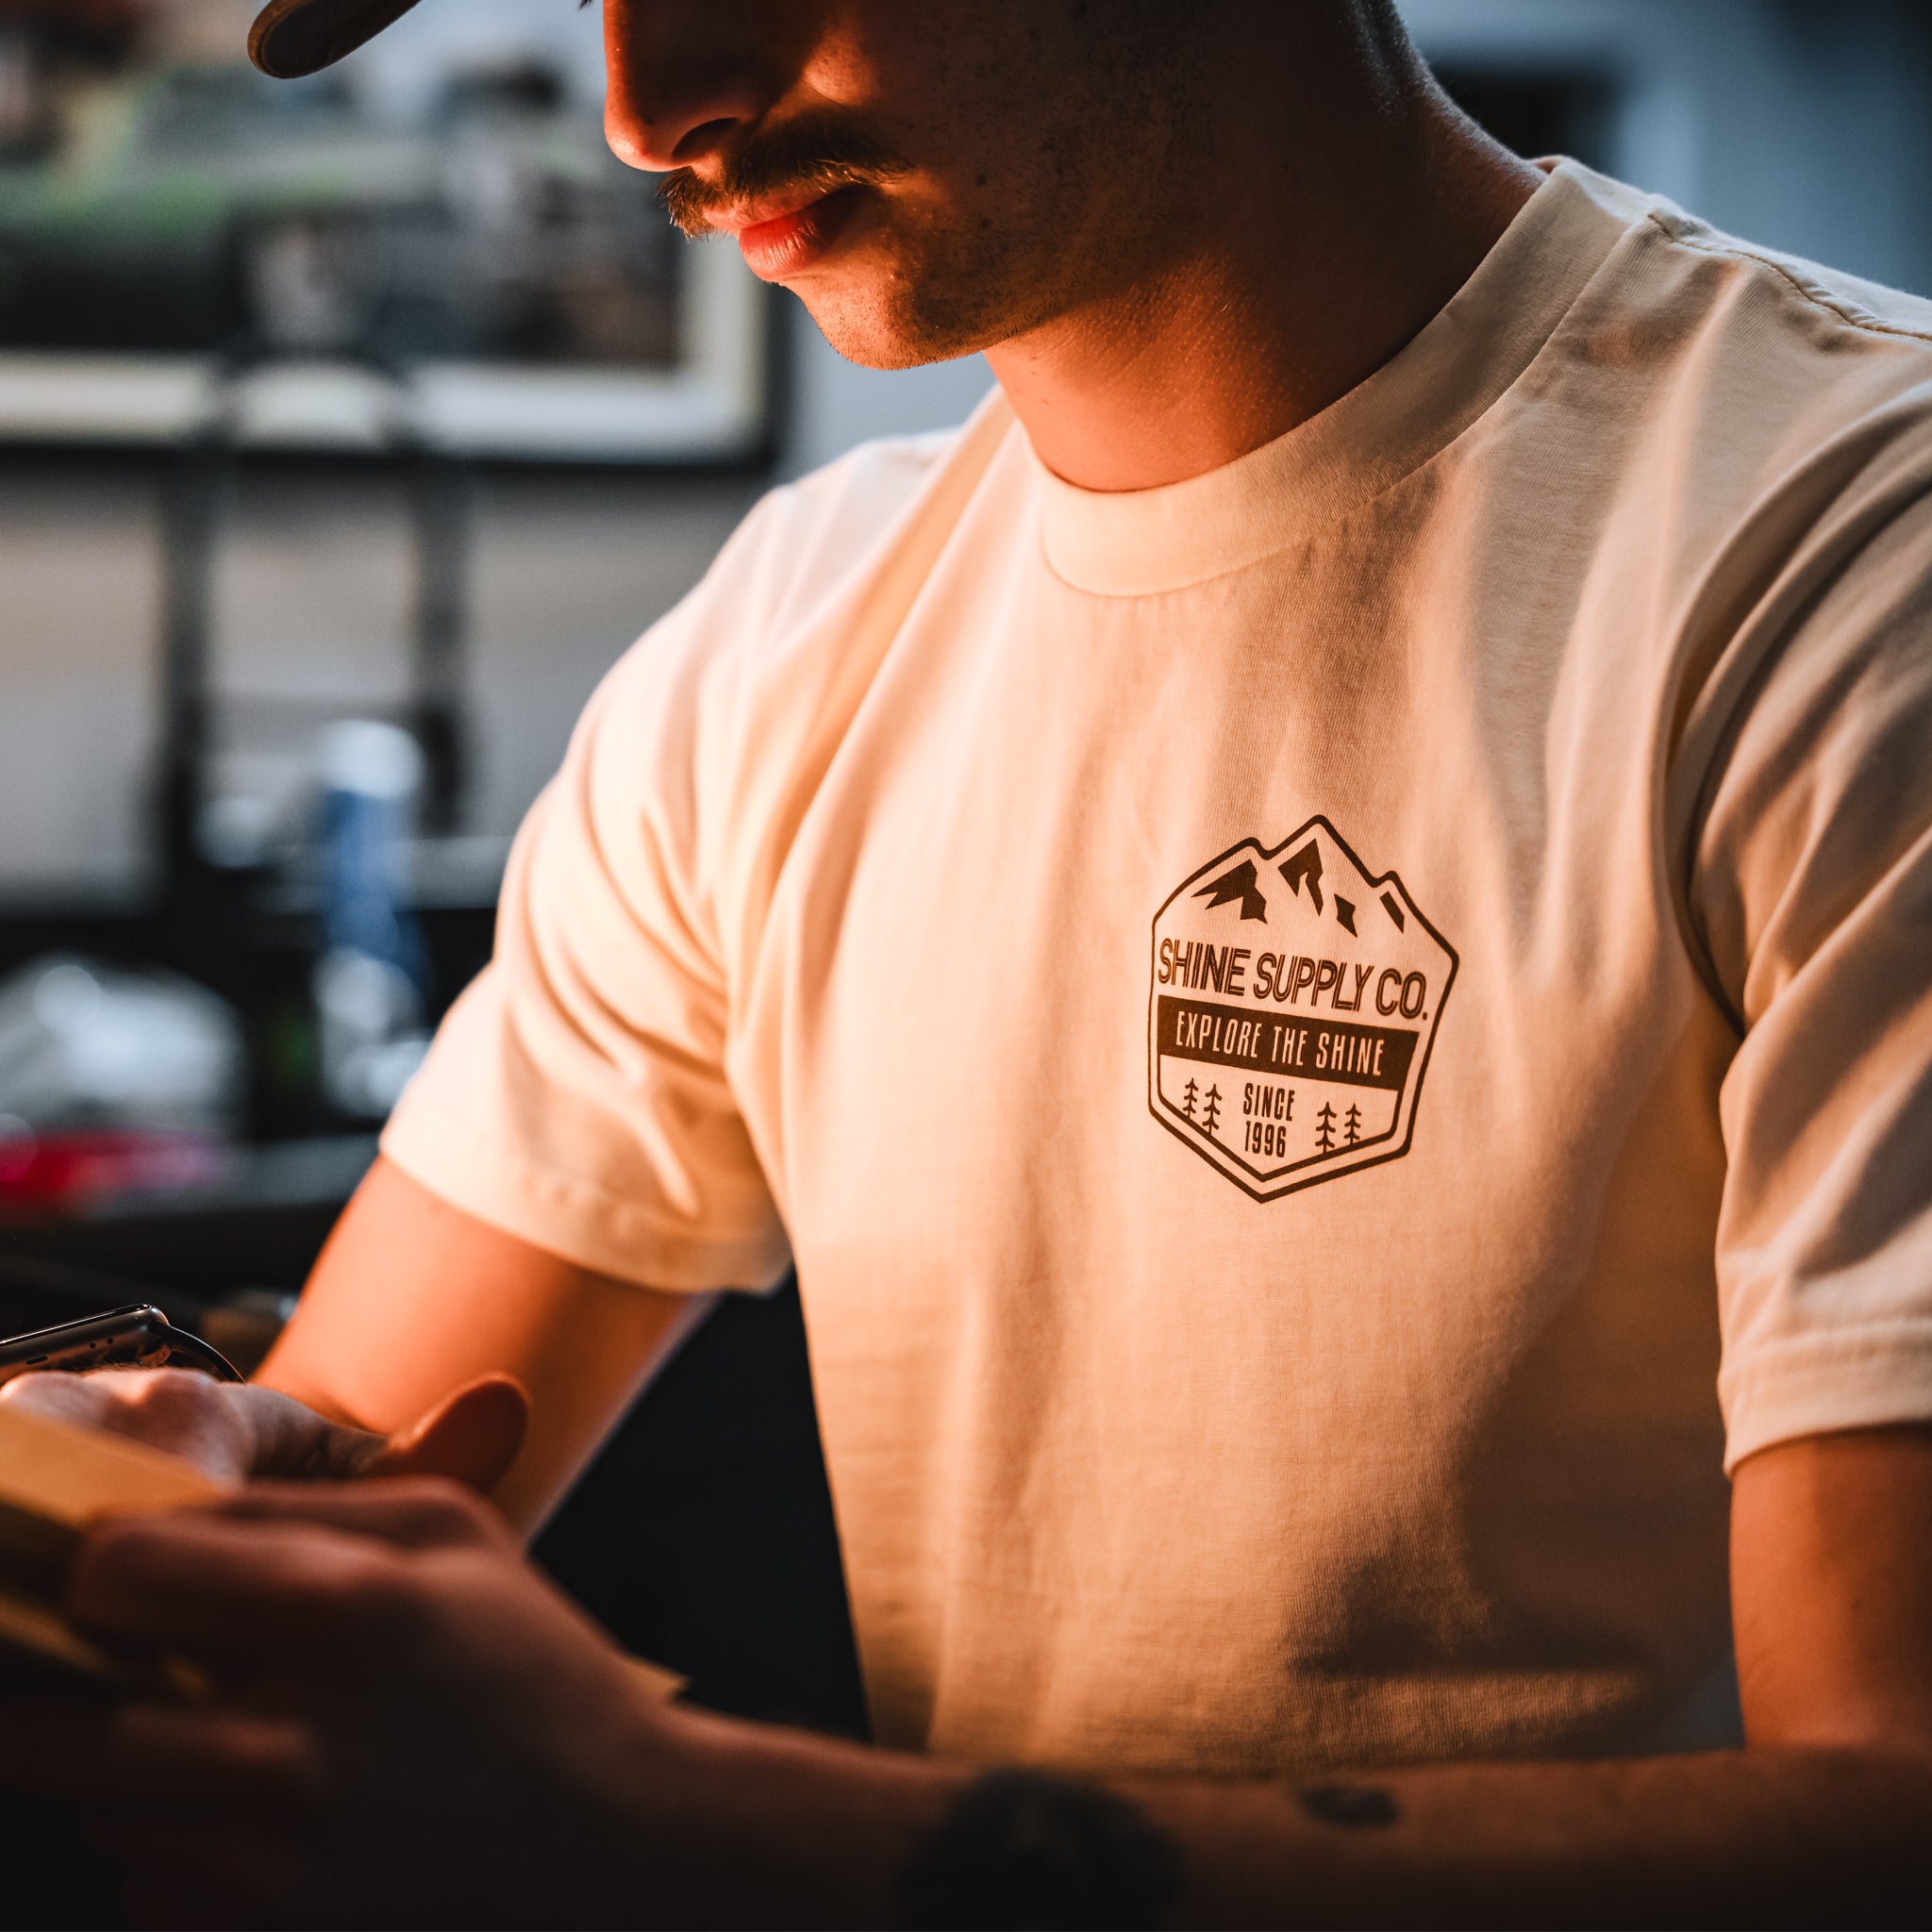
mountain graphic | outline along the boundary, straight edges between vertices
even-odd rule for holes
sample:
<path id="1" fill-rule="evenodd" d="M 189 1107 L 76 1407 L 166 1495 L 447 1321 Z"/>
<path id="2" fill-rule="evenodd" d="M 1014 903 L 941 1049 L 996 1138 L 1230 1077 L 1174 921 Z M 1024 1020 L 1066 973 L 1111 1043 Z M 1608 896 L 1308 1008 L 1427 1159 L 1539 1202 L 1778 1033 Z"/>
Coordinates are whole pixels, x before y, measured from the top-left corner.
<path id="1" fill-rule="evenodd" d="M 1254 835 L 1222 851 L 1178 883 L 1154 913 L 1148 1027 L 1148 1103 L 1160 1125 L 1252 1199 L 1266 1202 L 1407 1154 L 1438 1027 L 1459 965 L 1454 949 L 1419 908 L 1395 872 L 1371 872 L 1328 820 L 1317 814 L 1273 844 Z M 1227 908 L 1268 927 L 1244 950 Z"/>
<path id="2" fill-rule="evenodd" d="M 1208 910 L 1240 898 L 1241 921 L 1266 921 L 1266 899 L 1259 890 L 1256 866 L 1252 860 L 1244 860 L 1221 878 L 1195 892 L 1194 897 L 1209 899 Z"/>
<path id="3" fill-rule="evenodd" d="M 1321 885 L 1324 870 L 1320 849 L 1316 840 L 1310 839 L 1302 848 L 1278 866 L 1277 870 L 1295 893 L 1299 896 L 1304 881 L 1307 884 L 1309 894 L 1318 912 L 1323 909 L 1324 900 Z"/>

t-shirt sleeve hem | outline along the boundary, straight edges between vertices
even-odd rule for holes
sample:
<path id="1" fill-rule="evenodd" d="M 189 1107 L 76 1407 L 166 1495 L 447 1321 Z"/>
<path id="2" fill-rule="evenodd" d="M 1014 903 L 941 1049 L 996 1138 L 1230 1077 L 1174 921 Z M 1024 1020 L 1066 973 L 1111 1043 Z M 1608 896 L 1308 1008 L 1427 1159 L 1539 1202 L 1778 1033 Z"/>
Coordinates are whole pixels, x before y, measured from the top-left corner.
<path id="1" fill-rule="evenodd" d="M 1786 1441 L 1858 1429 L 1932 1424 L 1932 1320 L 1904 1320 L 1858 1327 L 1825 1338 L 1773 1342 L 1754 1350 L 1743 1363 L 1724 1367 L 1718 1390 L 1726 1420 L 1725 1473 L 1729 1474 L 1745 1457 Z"/>
<path id="2" fill-rule="evenodd" d="M 616 1198 L 579 1178 L 547 1172 L 491 1143 L 419 1096 L 408 1096 L 380 1138 L 383 1157 L 438 1197 L 478 1220 L 581 1267 L 634 1285 L 672 1293 L 701 1293 L 727 1290 L 763 1290 L 780 1278 L 790 1261 L 789 1246 L 778 1229 L 733 1239 L 705 1239 L 664 1228 L 641 1205 Z"/>

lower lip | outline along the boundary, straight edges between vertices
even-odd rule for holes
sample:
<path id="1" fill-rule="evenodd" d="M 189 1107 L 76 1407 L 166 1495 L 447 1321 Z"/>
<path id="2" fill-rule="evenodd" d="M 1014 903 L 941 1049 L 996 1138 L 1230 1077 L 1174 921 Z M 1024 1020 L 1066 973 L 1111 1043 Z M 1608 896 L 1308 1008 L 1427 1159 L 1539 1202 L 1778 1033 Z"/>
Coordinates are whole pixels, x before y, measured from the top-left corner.
<path id="1" fill-rule="evenodd" d="M 799 209 L 741 229 L 736 236 L 744 260 L 755 275 L 769 282 L 782 282 L 823 260 L 856 211 L 862 190 L 855 187 L 841 189 Z"/>

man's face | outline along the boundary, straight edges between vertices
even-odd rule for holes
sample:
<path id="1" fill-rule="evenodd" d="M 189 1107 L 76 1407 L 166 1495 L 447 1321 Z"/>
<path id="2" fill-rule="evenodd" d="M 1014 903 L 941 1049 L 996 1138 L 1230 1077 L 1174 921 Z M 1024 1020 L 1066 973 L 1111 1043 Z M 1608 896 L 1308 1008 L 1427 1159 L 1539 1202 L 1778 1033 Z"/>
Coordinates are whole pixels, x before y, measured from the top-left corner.
<path id="1" fill-rule="evenodd" d="M 606 0 L 610 143 L 632 165 L 666 173 L 666 204 L 689 233 L 734 233 L 753 272 L 795 291 L 834 346 L 856 362 L 900 367 L 981 350 L 1074 312 L 1149 271 L 1172 242 L 1156 212 L 1186 132 L 1195 75 L 1186 29 L 1216 8 L 1170 0 Z"/>

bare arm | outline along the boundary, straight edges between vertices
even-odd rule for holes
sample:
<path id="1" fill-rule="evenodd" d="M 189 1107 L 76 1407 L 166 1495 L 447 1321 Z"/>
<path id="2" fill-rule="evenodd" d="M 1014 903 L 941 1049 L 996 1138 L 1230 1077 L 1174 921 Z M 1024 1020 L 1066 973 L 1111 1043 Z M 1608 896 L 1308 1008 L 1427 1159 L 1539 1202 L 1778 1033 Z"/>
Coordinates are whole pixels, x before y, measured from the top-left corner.
<path id="1" fill-rule="evenodd" d="M 376 1909 L 361 1873 L 385 1871 L 384 1910 L 408 1898 L 444 1917 L 471 1909 L 588 1923 L 875 1924 L 892 1920 L 907 1862 L 924 1859 L 974 1770 L 650 1704 L 627 1681 L 615 1653 L 505 1546 L 502 1529 L 444 1486 L 374 1484 L 256 1491 L 238 1507 L 247 1519 L 141 1520 L 97 1531 L 76 1570 L 71 1600 L 84 1621 L 206 1657 L 242 1694 L 233 1707 L 0 1719 L 0 1772 L 128 1818 L 166 1799 L 170 1855 L 200 1874 L 227 1869 L 219 1902 L 232 1915 L 329 1906 L 346 1919 Z M 1179 1885 L 1140 1909 L 1180 1924 L 1924 1924 L 1932 1889 L 1932 1429 L 1803 1441 L 1763 1452 L 1738 1472 L 1734 1509 L 1734 1592 L 1748 1742 L 1740 1752 L 1601 1763 L 1456 1765 L 1329 1776 L 1318 1787 L 1123 1778 L 1118 1785 L 1172 1849 Z M 1067 1924 L 1034 1894 L 970 1923 Z M 232 1859 L 238 1806 L 272 1807 L 242 1867 Z M 462 1886 L 482 1835 L 501 1847 L 475 1899 Z M 265 1657 L 275 1738 L 244 1693 Z M 565 1793 L 533 1840 L 527 1792 Z M 380 1675 L 341 1670 L 344 1643 L 385 1659 Z M 139 1864 L 158 1848 L 123 1824 L 122 1852 Z M 175 1794 L 191 1771 L 204 1808 L 183 1810 Z M 457 1806 L 423 1802 L 439 1787 L 466 1794 Z"/>
<path id="2" fill-rule="evenodd" d="M 292 1321 L 256 1379 L 325 1415 L 386 1436 L 408 1427 L 458 1386 L 492 1371 L 515 1376 L 530 1396 L 530 1422 L 523 1448 L 494 1497 L 514 1524 L 531 1530 L 555 1505 L 706 1298 L 659 1293 L 585 1270 L 508 1235 L 451 1207 L 387 1161 L 378 1160 L 331 1234 Z"/>
<path id="3" fill-rule="evenodd" d="M 527 1535 L 541 1522 L 653 1370 L 710 1298 L 662 1294 L 578 1268 L 454 1209 L 394 1167 L 379 1159 L 336 1226 L 290 1326 L 253 1384 L 235 1389 L 189 1371 L 22 1376 L 0 1389 L 0 1397 L 86 1426 L 127 1434 L 192 1458 L 217 1476 L 329 1478 L 411 1474 L 442 1474 L 491 1492 L 509 1520 Z"/>
<path id="4" fill-rule="evenodd" d="M 1432 1922 L 1922 1923 L 1932 1901 L 1932 1430 L 1900 1429 L 1811 1439 L 1771 1448 L 1740 1465 L 1733 1487 L 1733 1614 L 1747 1739 L 1741 1753 L 1572 1765 L 1473 1765 L 1366 1774 L 1348 1783 L 1390 1794 L 1390 1824 L 1338 1824 L 1302 1792 L 1180 1788 L 1145 1794 L 1188 1851 L 1190 1922 L 1259 1923 L 1293 1915 L 1337 1923 Z"/>
<path id="5" fill-rule="evenodd" d="M 1626 1761 L 1450 1765 L 1326 1777 L 1312 1789 L 1178 1780 L 1122 1783 L 1176 1853 L 1181 1887 L 1169 1910 L 1179 1924 L 1924 1924 L 1932 1911 L 1932 1430 L 1899 1429 L 1799 1441 L 1763 1452 L 1740 1467 L 1733 1493 L 1733 1593 L 1747 1743 L 1743 1751 Z M 826 1806 L 829 1762 L 811 1774 L 812 1794 L 794 1796 L 806 1776 L 786 1755 L 828 1750 L 744 1734 L 712 1740 L 722 1832 L 782 1840 L 791 1809 Z M 837 1911 L 879 1913 L 887 1907 L 889 1874 L 798 1874 L 798 1882 Z M 932 1767 L 908 1762 L 896 1801 L 908 1843 L 934 1815 Z M 845 1759 L 850 1803 L 878 1824 L 877 1768 Z M 729 1824 L 724 1792 L 762 1819 Z"/>

